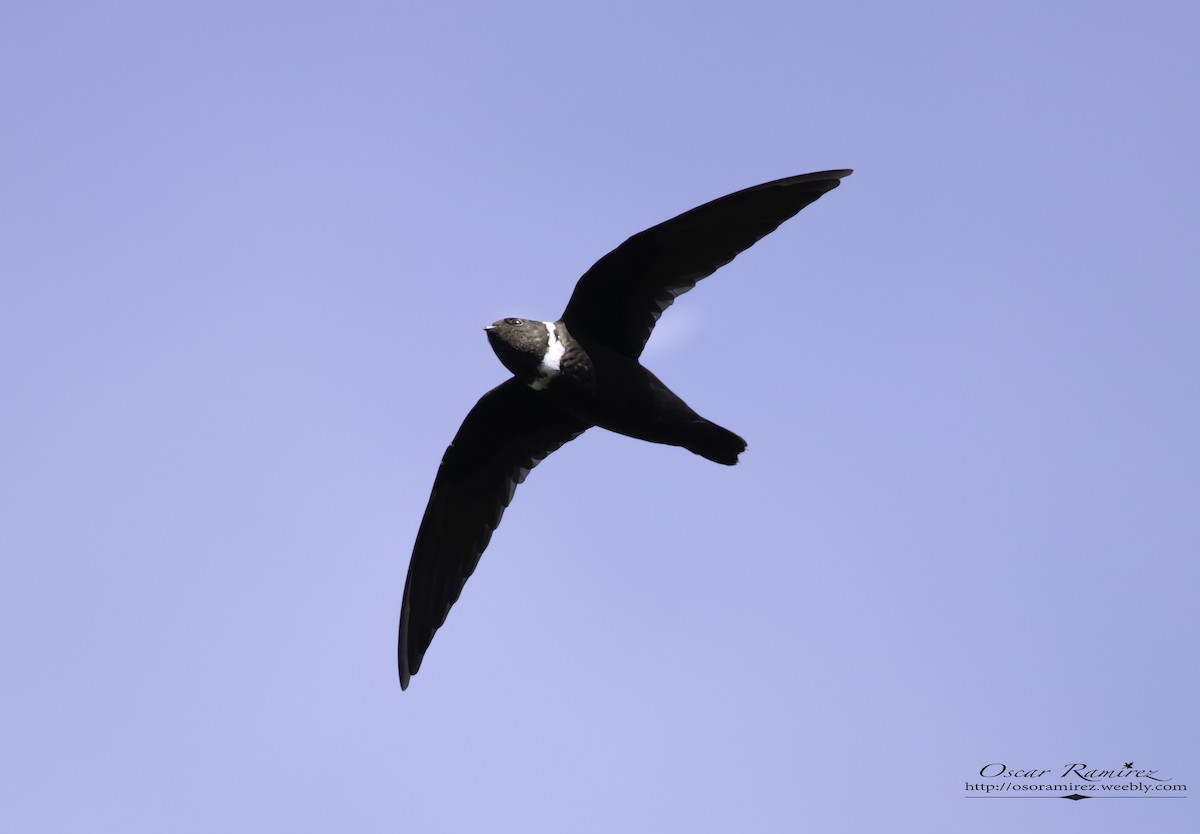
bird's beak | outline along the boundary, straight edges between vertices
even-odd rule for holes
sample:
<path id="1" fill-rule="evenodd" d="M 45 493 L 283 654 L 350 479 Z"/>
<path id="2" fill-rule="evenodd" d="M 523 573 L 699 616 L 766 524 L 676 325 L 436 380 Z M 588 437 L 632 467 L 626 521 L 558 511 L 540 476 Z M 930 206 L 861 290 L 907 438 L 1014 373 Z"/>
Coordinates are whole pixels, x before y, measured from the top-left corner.
<path id="1" fill-rule="evenodd" d="M 495 326 L 494 325 L 490 325 L 485 327 L 484 326 L 484 331 L 489 333 L 495 330 Z"/>

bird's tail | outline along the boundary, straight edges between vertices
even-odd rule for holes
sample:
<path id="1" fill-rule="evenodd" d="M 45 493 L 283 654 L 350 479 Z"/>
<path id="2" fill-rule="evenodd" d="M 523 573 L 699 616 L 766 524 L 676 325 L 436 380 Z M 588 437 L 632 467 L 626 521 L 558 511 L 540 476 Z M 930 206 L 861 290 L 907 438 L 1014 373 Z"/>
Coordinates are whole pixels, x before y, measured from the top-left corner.
<path id="1" fill-rule="evenodd" d="M 690 451 L 712 461 L 726 465 L 735 465 L 738 461 L 738 455 L 747 448 L 746 441 L 732 432 L 706 420 L 693 422 L 691 436 L 685 446 Z"/>

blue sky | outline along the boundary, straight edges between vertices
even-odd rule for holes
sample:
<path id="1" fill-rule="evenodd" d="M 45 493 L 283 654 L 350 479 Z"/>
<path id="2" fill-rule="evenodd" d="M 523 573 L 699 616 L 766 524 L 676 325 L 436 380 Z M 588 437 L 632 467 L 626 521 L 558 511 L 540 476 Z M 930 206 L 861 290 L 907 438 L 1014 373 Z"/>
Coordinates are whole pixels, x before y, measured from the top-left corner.
<path id="1" fill-rule="evenodd" d="M 912 820 L 928 831 L 1192 831 L 1189 800 L 966 801 L 965 787 L 991 761 L 1019 768 L 1147 766 L 1190 786 L 1197 782 L 1195 556 L 1200 539 L 1200 284 L 1195 7 L 1182 3 L 385 3 L 10 3 L 0 15 L 0 373 L 7 391 L 1 412 L 0 819 L 6 831 L 889 831 Z M 556 318 L 581 272 L 630 234 L 722 194 L 784 175 L 853 166 L 851 179 L 689 294 L 665 315 L 643 359 L 699 412 L 750 441 L 737 468 L 594 430 L 549 458 L 525 483 L 408 693 L 396 681 L 393 644 L 407 559 L 441 452 L 475 399 L 506 377 L 479 328 L 503 315 Z"/>

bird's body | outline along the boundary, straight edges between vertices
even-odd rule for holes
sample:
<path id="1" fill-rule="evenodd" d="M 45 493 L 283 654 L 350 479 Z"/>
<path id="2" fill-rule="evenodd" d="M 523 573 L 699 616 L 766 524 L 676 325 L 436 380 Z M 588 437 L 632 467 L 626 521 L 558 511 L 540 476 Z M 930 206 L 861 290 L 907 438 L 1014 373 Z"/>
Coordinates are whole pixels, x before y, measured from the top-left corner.
<path id="1" fill-rule="evenodd" d="M 512 318 L 501 320 L 486 328 L 491 346 L 516 378 L 538 391 L 557 407 L 583 423 L 645 441 L 683 447 L 716 462 L 732 465 L 747 445 L 740 437 L 702 418 L 640 362 L 612 350 L 597 340 L 576 340 L 563 322 L 545 322 Z M 516 345 L 527 344 L 532 348 L 526 352 Z"/>
<path id="2" fill-rule="evenodd" d="M 679 296 L 839 183 L 851 171 L 841 170 L 802 175 L 759 185 L 716 200 L 635 235 L 600 260 L 581 277 L 560 320 L 550 322 L 507 317 L 485 328 L 490 345 L 513 377 L 483 396 L 467 416 L 444 456 L 414 546 L 402 602 L 398 659 L 402 688 L 418 669 L 429 643 L 475 568 L 515 490 L 532 468 L 557 448 L 594 426 L 649 442 L 679 446 L 718 463 L 734 465 L 747 444 L 734 433 L 702 418 L 638 361 L 658 317 Z"/>

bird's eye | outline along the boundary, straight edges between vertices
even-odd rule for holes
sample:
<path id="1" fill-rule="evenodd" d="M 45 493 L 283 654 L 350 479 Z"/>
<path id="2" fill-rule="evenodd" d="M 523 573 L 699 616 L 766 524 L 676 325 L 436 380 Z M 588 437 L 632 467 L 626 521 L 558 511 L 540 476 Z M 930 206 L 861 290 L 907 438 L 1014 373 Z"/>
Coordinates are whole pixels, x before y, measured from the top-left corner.
<path id="1" fill-rule="evenodd" d="M 523 319 L 517 318 L 506 318 L 505 323 L 511 326 L 518 327 L 522 326 L 525 323 Z"/>

